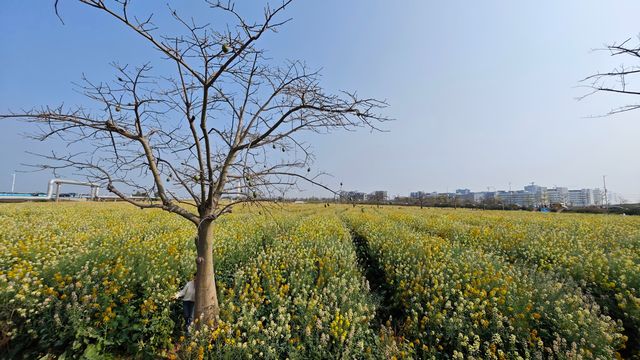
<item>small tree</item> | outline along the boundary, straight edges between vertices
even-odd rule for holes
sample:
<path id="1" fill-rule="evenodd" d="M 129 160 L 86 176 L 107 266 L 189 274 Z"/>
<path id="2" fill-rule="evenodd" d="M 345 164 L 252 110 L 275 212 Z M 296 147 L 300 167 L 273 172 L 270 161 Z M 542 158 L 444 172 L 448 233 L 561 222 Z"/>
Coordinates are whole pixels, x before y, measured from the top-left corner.
<path id="1" fill-rule="evenodd" d="M 286 0 L 274 8 L 267 5 L 259 22 L 250 22 L 230 4 L 204 0 L 207 8 L 227 15 L 233 22 L 217 29 L 208 24 L 199 24 L 169 8 L 170 15 L 184 31 L 178 34 L 163 34 L 152 21 L 152 15 L 132 14 L 128 0 L 76 0 L 107 16 L 139 36 L 145 44 L 158 50 L 159 58 L 173 64 L 174 72 L 158 74 L 148 62 L 137 67 L 114 64 L 115 78 L 111 81 L 95 83 L 84 77 L 79 90 L 96 104 L 94 108 L 61 106 L 36 108 L 22 113 L 11 112 L 0 117 L 22 119 L 36 124 L 41 131 L 32 136 L 41 141 L 56 137 L 69 145 L 80 144 L 91 151 L 47 154 L 43 169 L 71 169 L 104 186 L 123 200 L 142 209 L 156 208 L 177 214 L 193 223 L 197 230 L 197 265 L 195 317 L 216 323 L 219 311 L 215 280 L 212 231 L 216 220 L 235 204 L 267 198 L 272 194 L 281 194 L 282 188 L 295 186 L 299 180 L 326 188 L 318 179 L 319 173 L 311 170 L 312 155 L 308 146 L 295 137 L 303 131 L 323 133 L 336 129 L 349 129 L 359 126 L 374 127 L 386 118 L 377 113 L 386 103 L 347 92 L 328 94 L 320 87 L 318 72 L 309 70 L 301 61 L 291 61 L 279 67 L 271 63 L 256 43 L 265 33 L 274 32 L 289 20 L 278 18 L 292 0 Z M 157 195 L 159 202 L 149 203 L 127 196 L 127 190 Z"/>
<path id="2" fill-rule="evenodd" d="M 640 35 L 638 38 L 639 42 L 635 45 L 631 45 L 631 38 L 619 43 L 614 43 L 605 47 L 603 50 L 607 51 L 611 56 L 622 57 L 635 62 L 635 64 L 630 66 L 622 65 L 607 72 L 599 72 L 593 75 L 587 77 L 581 81 L 582 84 L 592 90 L 580 98 L 581 99 L 594 94 L 602 92 L 635 96 L 640 96 L 640 88 L 636 83 L 632 83 L 634 79 L 640 78 Z M 612 109 L 605 115 L 612 115 L 640 109 L 640 102 L 637 102 Z"/>

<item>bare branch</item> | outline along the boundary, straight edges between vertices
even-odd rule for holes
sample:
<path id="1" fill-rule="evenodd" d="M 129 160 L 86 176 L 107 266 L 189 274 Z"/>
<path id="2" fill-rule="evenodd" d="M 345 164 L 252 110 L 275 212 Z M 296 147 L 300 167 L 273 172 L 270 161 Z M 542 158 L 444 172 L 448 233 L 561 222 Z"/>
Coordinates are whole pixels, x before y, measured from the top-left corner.
<path id="1" fill-rule="evenodd" d="M 92 102 L 86 107 L 44 107 L 18 112 L 10 112 L 0 117 L 21 119 L 38 127 L 32 138 L 41 141 L 56 141 L 66 145 L 70 152 L 82 148 L 72 158 L 57 154 L 48 160 L 65 164 L 66 169 L 73 168 L 79 175 L 101 181 L 115 194 L 125 201 L 142 208 L 153 207 L 176 213 L 199 225 L 224 214 L 234 204 L 257 201 L 298 187 L 298 181 L 336 193 L 320 181 L 322 172 L 312 171 L 313 155 L 310 147 L 299 140 L 301 132 L 326 133 L 335 130 L 352 130 L 362 126 L 377 131 L 380 123 L 390 119 L 379 113 L 387 106 L 386 102 L 348 92 L 328 93 L 321 87 L 319 71 L 309 71 L 303 62 L 293 61 L 277 64 L 265 56 L 258 42 L 268 32 L 275 32 L 290 20 L 279 16 L 293 0 L 284 0 L 274 7 L 267 6 L 254 22 L 235 9 L 233 3 L 205 0 L 206 9 L 231 15 L 232 25 L 219 27 L 184 17 L 168 5 L 170 19 L 178 24 L 178 32 L 162 34 L 163 24 L 155 23 L 153 14 L 135 14 L 128 1 L 76 0 L 82 4 L 106 14 L 141 37 L 150 46 L 160 51 L 160 57 L 174 64 L 172 73 L 160 73 L 148 63 L 139 66 L 114 64 L 115 75 L 112 80 L 96 82 L 84 76 L 76 89 Z M 156 194 L 161 203 L 150 205 L 127 196 L 126 191 L 133 190 Z M 197 206 L 197 215 L 189 211 L 190 205 Z M 47 170 L 63 170 L 52 165 Z M 54 4 L 57 17 L 59 3 Z"/>
<path id="2" fill-rule="evenodd" d="M 635 89 L 630 88 L 630 84 L 635 84 L 632 80 L 640 80 L 635 78 L 640 72 L 640 63 L 630 67 L 626 67 L 622 65 L 608 72 L 601 72 L 588 76 L 581 80 L 582 86 L 591 90 L 587 93 L 579 97 L 578 101 L 598 93 L 610 93 L 636 96 L 640 95 L 640 86 Z M 638 45 L 634 46 L 629 44 L 631 40 L 630 38 L 618 44 L 614 43 L 600 50 L 609 52 L 610 56 L 624 56 L 626 59 L 630 57 L 636 61 L 640 60 L 640 40 Z M 604 116 L 622 113 L 635 110 L 640 108 L 640 103 L 627 105 L 612 109 Z"/>

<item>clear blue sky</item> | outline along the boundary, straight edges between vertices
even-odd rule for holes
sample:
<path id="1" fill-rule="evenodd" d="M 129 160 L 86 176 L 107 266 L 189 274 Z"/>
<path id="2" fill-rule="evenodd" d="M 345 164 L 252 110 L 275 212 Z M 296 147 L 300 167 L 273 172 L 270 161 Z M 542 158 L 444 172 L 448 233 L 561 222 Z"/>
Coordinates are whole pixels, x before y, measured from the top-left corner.
<path id="1" fill-rule="evenodd" d="M 288 8 L 286 15 L 294 19 L 277 34 L 268 36 L 262 43 L 274 60 L 301 59 L 322 70 L 325 88 L 356 90 L 362 95 L 387 99 L 391 106 L 386 113 L 398 120 L 386 125 L 387 133 L 339 133 L 307 139 L 314 145 L 318 166 L 335 176 L 325 181 L 333 186 L 342 181 L 347 189 L 371 190 L 384 189 L 395 195 L 417 190 L 442 191 L 465 187 L 480 191 L 490 188 L 519 188 L 532 181 L 544 186 L 599 187 L 604 173 L 610 189 L 632 199 L 640 199 L 640 165 L 637 160 L 640 131 L 640 112 L 605 118 L 586 118 L 635 100 L 618 96 L 597 96 L 581 101 L 575 99 L 586 91 L 575 87 L 582 77 L 620 65 L 620 60 L 593 49 L 640 34 L 639 1 L 544 1 L 530 2 L 498 1 L 301 1 Z M 143 42 L 102 14 L 68 0 L 60 0 L 65 26 L 53 14 L 53 1 L 4 0 L 0 18 L 0 112 L 46 104 L 73 104 L 85 101 L 73 91 L 72 82 L 79 80 L 82 73 L 96 80 L 112 77 L 109 61 L 138 64 L 158 57 Z M 29 129 L 18 122 L 1 122 L 0 127 L 0 190 L 10 190 L 12 170 L 22 168 L 19 164 L 37 161 L 24 151 L 50 151 L 53 145 L 30 142 L 19 135 Z M 17 191 L 44 190 L 50 174 L 18 174 Z M 155 12 L 166 12 L 165 2 L 145 1 L 145 6 L 156 4 Z M 197 1 L 179 5 L 187 12 Z M 208 13 L 197 11 L 199 17 Z"/>

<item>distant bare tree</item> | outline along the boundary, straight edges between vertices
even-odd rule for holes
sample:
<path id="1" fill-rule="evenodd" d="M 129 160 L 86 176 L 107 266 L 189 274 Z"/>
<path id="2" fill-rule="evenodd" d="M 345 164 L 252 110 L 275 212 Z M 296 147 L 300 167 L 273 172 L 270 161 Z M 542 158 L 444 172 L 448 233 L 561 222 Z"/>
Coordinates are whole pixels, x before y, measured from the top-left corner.
<path id="1" fill-rule="evenodd" d="M 603 50 L 608 52 L 612 56 L 621 57 L 636 63 L 632 65 L 621 65 L 608 72 L 600 72 L 585 78 L 580 82 L 591 91 L 581 97 L 581 99 L 599 92 L 603 92 L 628 95 L 633 96 L 640 96 L 640 87 L 638 83 L 640 79 L 640 37 L 638 37 L 638 42 L 635 46 L 631 44 L 631 38 L 619 43 L 614 43 L 605 47 Z M 605 115 L 611 115 L 640 109 L 640 100 L 637 102 L 612 109 Z"/>
<path id="2" fill-rule="evenodd" d="M 278 18 L 292 0 L 284 0 L 276 8 L 266 5 L 260 21 L 252 22 L 237 11 L 232 3 L 203 0 L 207 8 L 234 20 L 219 27 L 200 23 L 169 8 L 170 15 L 184 30 L 180 34 L 164 34 L 152 20 L 154 14 L 132 14 L 128 0 L 75 0 L 107 16 L 139 36 L 146 44 L 158 50 L 159 58 L 173 64 L 174 72 L 157 74 L 149 63 L 136 66 L 113 64 L 116 78 L 105 82 L 93 82 L 84 76 L 78 89 L 95 103 L 95 107 L 46 106 L 23 112 L 11 112 L 0 117 L 25 119 L 41 130 L 32 136 L 41 142 L 55 137 L 70 145 L 80 144 L 91 151 L 46 154 L 43 169 L 70 169 L 102 184 L 121 199 L 142 209 L 156 208 L 177 214 L 192 222 L 197 229 L 197 267 L 195 317 L 217 323 L 219 309 L 215 282 L 212 229 L 216 220 L 235 204 L 269 198 L 303 181 L 329 189 L 320 183 L 319 173 L 311 170 L 312 155 L 308 146 L 295 137 L 302 132 L 325 133 L 335 129 L 352 129 L 359 126 L 374 128 L 387 119 L 378 112 L 387 105 L 377 99 L 359 97 L 352 92 L 326 93 L 320 85 L 318 72 L 309 70 L 301 61 L 292 61 L 280 66 L 272 65 L 256 42 L 266 33 L 274 32 L 289 20 Z M 127 196 L 127 190 L 157 195 L 159 202 L 149 203 Z"/>

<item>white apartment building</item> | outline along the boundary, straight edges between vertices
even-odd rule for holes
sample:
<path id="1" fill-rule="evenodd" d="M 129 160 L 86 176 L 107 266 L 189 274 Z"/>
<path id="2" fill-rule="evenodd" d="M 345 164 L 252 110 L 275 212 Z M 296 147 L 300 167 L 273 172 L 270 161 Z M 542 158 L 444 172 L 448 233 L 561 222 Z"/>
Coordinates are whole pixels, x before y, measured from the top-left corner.
<path id="1" fill-rule="evenodd" d="M 547 199 L 546 195 L 546 191 L 545 187 L 540 189 L 534 189 L 538 191 L 534 192 L 525 190 L 511 191 L 510 192 L 504 191 L 500 191 L 496 193 L 496 197 L 504 204 L 511 204 L 520 206 L 525 207 L 533 207 L 540 206 L 546 203 Z"/>
<path id="2" fill-rule="evenodd" d="M 410 194 L 410 198 L 418 198 L 422 195 L 431 198 L 436 198 L 440 196 L 449 197 L 453 197 L 459 202 L 481 203 L 484 200 L 494 199 L 505 205 L 515 205 L 523 207 L 535 207 L 548 206 L 552 204 L 563 204 L 575 207 L 600 206 L 604 204 L 603 197 L 603 193 L 601 189 L 588 189 L 570 190 L 566 187 L 560 187 L 548 188 L 532 184 L 524 187 L 524 190 L 508 191 L 501 190 L 494 192 L 473 192 L 467 189 L 460 189 L 456 190 L 456 194 L 446 194 L 415 192 Z"/>
<path id="3" fill-rule="evenodd" d="M 593 205 L 600 206 L 604 205 L 604 194 L 602 190 L 598 188 L 592 190 L 593 200 Z"/>
<path id="4" fill-rule="evenodd" d="M 547 197 L 550 204 L 555 204 L 560 203 L 567 204 L 569 201 L 569 191 L 567 187 L 554 187 L 556 188 L 551 188 L 547 189 Z"/>
<path id="5" fill-rule="evenodd" d="M 592 189 L 582 189 L 578 190 L 568 190 L 569 195 L 569 199 L 568 204 L 575 207 L 583 207 L 595 205 L 595 203 Z"/>

